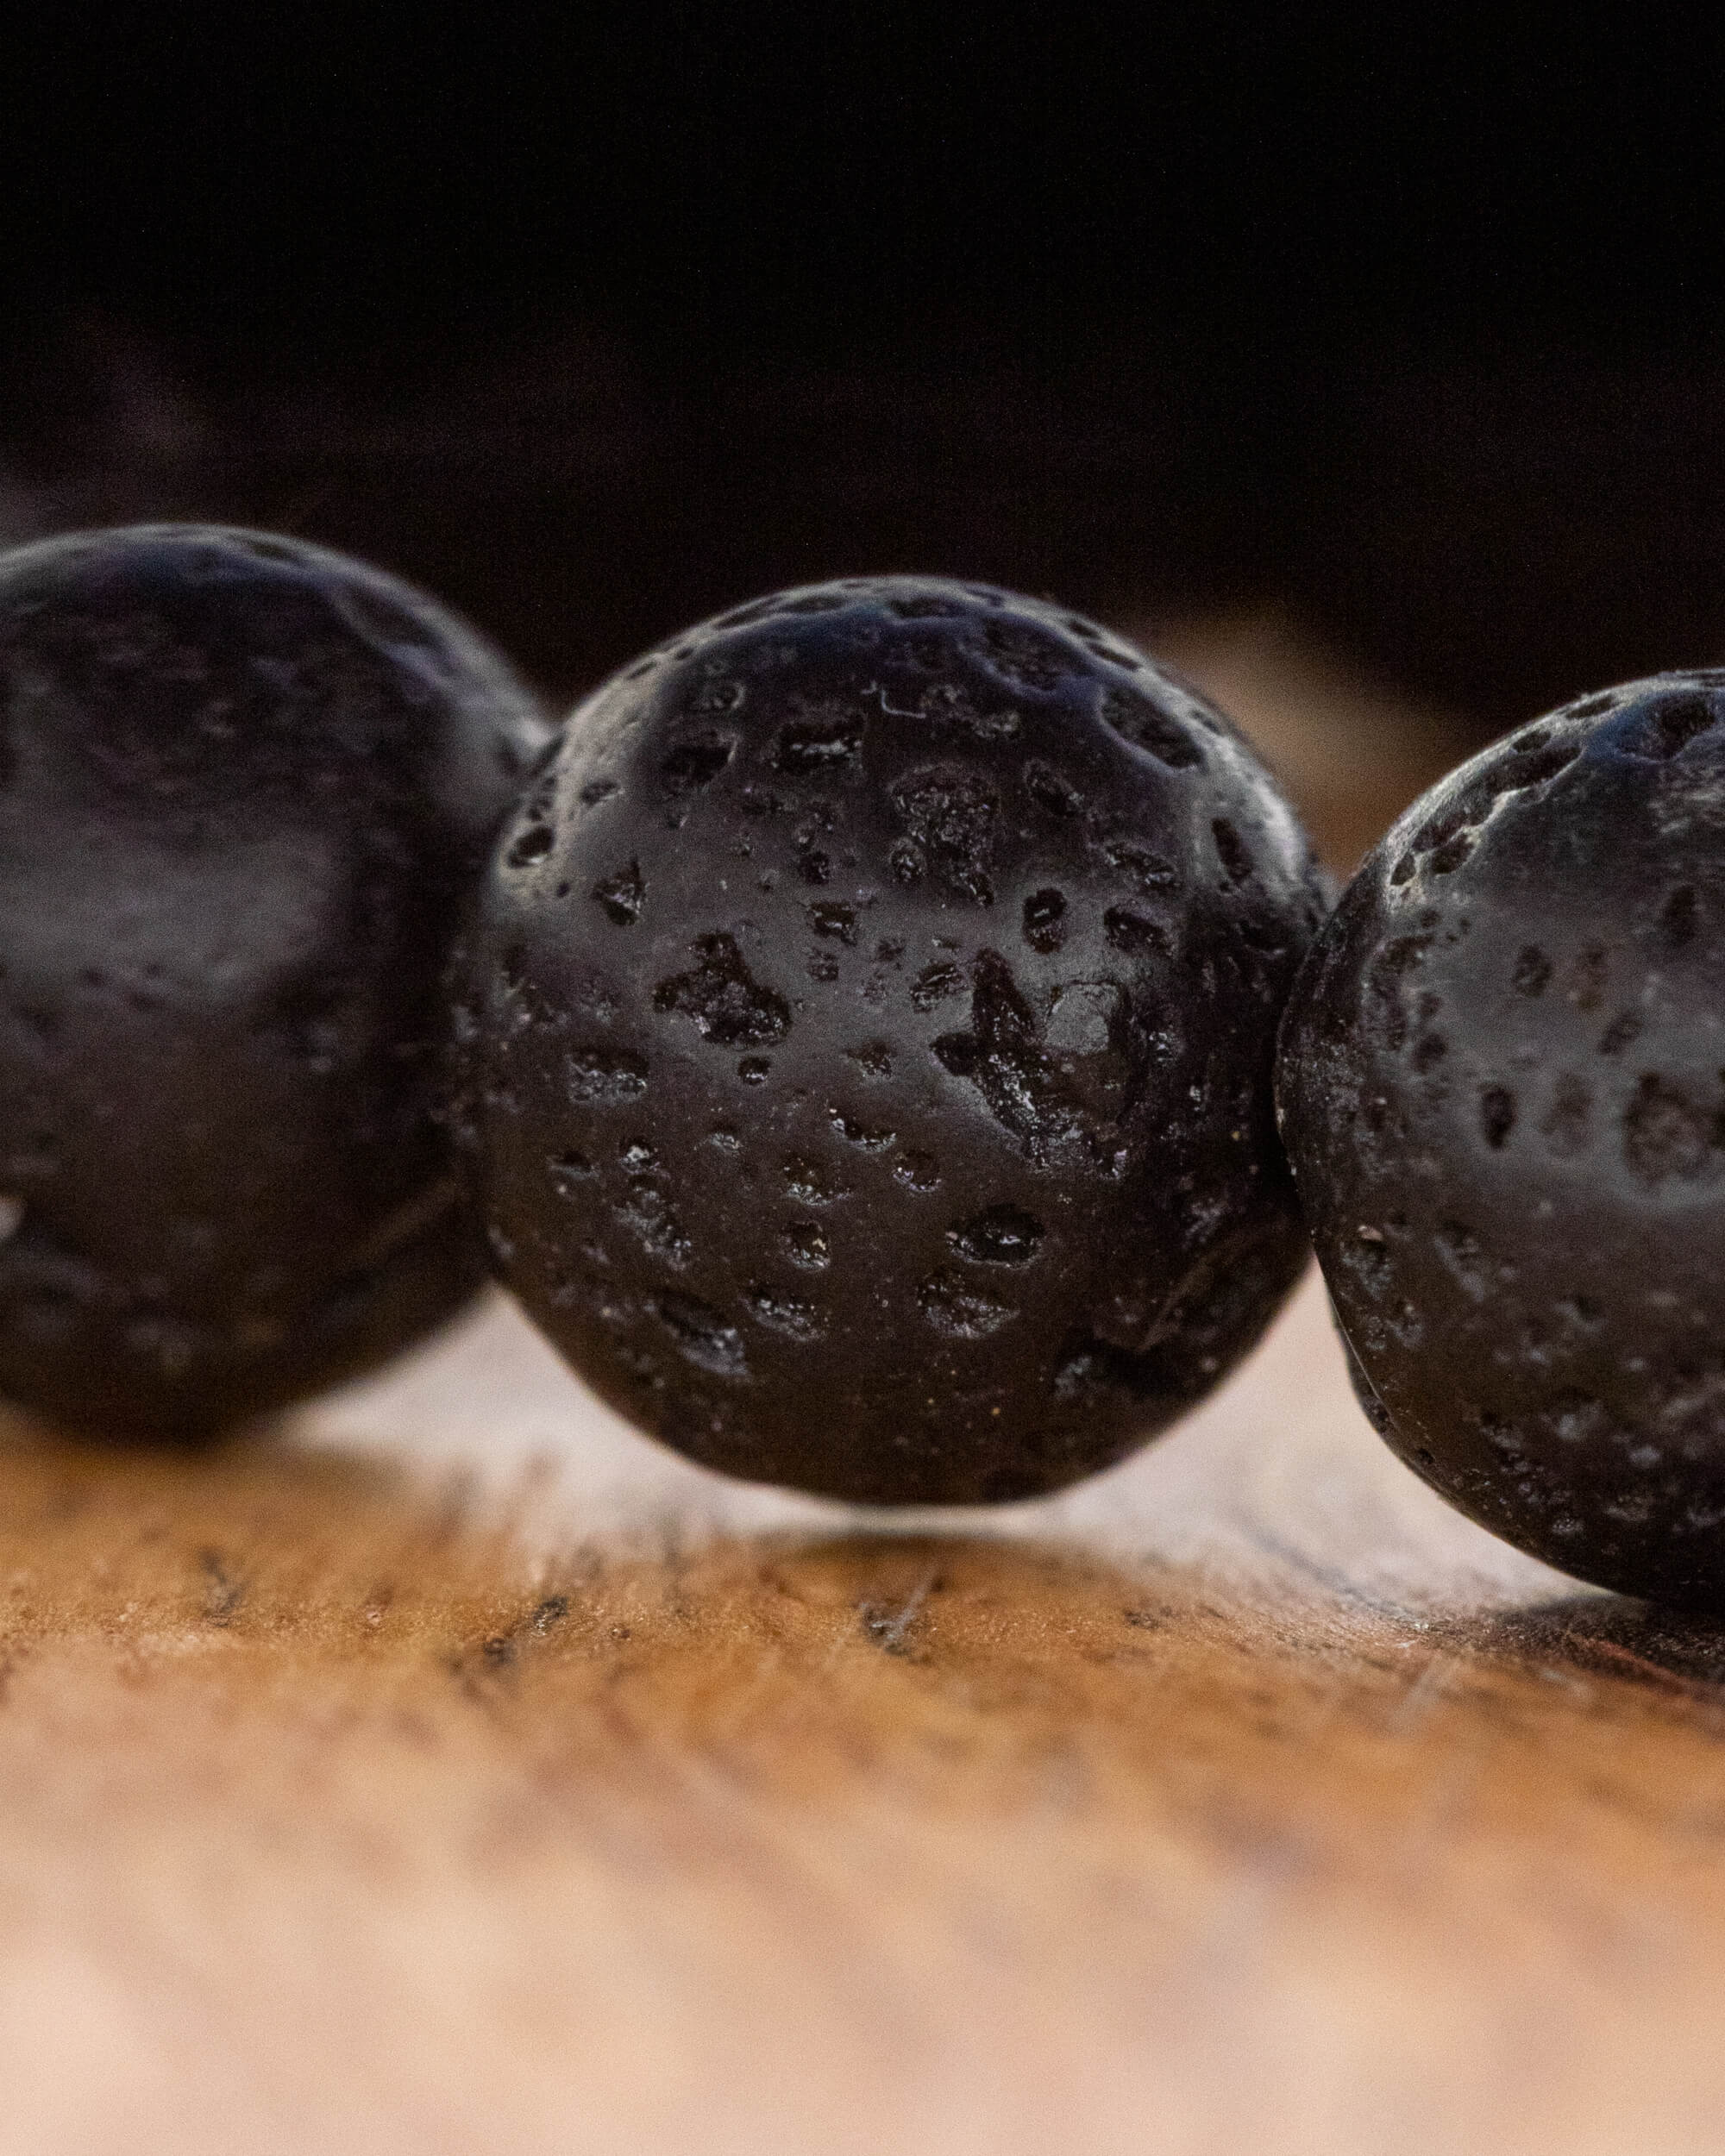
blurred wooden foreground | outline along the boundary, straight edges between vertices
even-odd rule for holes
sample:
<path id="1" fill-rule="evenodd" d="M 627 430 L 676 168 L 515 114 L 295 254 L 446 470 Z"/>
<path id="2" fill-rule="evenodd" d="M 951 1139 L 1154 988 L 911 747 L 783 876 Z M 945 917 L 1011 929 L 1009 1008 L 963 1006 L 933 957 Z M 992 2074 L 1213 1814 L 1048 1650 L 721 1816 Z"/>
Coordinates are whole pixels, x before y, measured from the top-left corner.
<path id="1" fill-rule="evenodd" d="M 1455 1520 L 1393 1463 L 1356 1414 L 1311 1281 L 1256 1359 L 1218 1401 L 1140 1459 L 1060 1501 L 985 1519 L 883 1523 L 715 1482 L 633 1438 L 585 1397 L 501 1302 L 405 1369 L 319 1407 L 291 1437 L 188 1465 L 0 1438 L 0 2148 L 33 2152 L 1222 2152 L 1239 2156 L 1716 2151 L 1725 2089 L 1725 1636 L 1578 1590 Z M 1443 762 L 1439 722 L 1407 726 L 1262 621 L 1162 637 L 1264 736 L 1339 860 Z"/>

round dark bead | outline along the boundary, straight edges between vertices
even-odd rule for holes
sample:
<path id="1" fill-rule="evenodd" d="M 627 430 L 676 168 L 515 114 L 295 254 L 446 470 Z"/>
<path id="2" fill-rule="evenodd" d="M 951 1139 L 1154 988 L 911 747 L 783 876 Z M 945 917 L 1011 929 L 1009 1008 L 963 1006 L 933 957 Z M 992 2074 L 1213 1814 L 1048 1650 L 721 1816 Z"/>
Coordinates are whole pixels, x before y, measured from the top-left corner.
<path id="1" fill-rule="evenodd" d="M 163 526 L 70 536 L 0 556 L 0 1392 L 58 1422 L 116 1435 L 200 1436 L 364 1369 L 453 1312 L 481 1277 L 475 1230 L 458 1201 L 446 1135 L 432 1121 L 447 1008 L 439 984 L 456 920 L 544 735 L 528 698 L 500 657 L 429 599 L 362 565 L 290 540 L 216 528 Z"/>
<path id="2" fill-rule="evenodd" d="M 1283 1129 L 1363 1403 L 1394 1451 L 1446 1497 L 1504 1539 L 1583 1578 L 1640 1595 L 1725 1607 L 1725 672 L 1668 674 L 1581 699 L 1467 761 L 1412 807 L 1358 871 L 1301 974 L 1283 1029 L 1277 1084 Z"/>
<path id="3" fill-rule="evenodd" d="M 885 576 L 787 592 L 727 614 L 627 668 L 574 714 L 556 760 L 504 833 L 459 980 L 458 1111 L 505 1278 L 574 1366 L 616 1407 L 693 1457 L 734 1474 L 883 1504 L 1010 1500 L 1055 1489 L 1122 1457 L 1206 1393 L 1256 1339 L 1301 1267 L 1306 1247 L 1270 1109 L 1273 1028 L 1323 905 L 1309 849 L 1284 800 L 1232 726 L 1176 677 L 1095 626 L 1050 605 L 944 580 Z"/>

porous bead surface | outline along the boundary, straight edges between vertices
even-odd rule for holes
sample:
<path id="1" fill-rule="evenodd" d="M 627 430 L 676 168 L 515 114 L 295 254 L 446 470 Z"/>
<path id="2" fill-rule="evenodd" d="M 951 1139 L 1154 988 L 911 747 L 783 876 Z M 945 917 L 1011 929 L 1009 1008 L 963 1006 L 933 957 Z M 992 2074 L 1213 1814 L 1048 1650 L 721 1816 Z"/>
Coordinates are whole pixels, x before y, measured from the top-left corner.
<path id="1" fill-rule="evenodd" d="M 367 1367 L 451 1313 L 482 1277 L 482 1241 L 458 1203 L 447 1138 L 432 1119 L 447 1009 L 439 986 L 456 918 L 545 735 L 528 698 L 500 657 L 431 600 L 361 564 L 288 539 L 214 528 L 168 525 L 70 536 L 0 556 L 0 1392 L 55 1420 L 112 1435 L 201 1436 Z"/>
<path id="2" fill-rule="evenodd" d="M 505 1278 L 577 1369 L 624 1413 L 696 1458 L 737 1475 L 879 1503 L 1006 1501 L 1054 1489 L 1121 1457 L 1207 1392 L 1255 1340 L 1301 1267 L 1306 1246 L 1270 1113 L 1273 1028 L 1323 906 L 1318 876 L 1292 812 L 1235 730 L 1187 686 L 1108 634 L 1052 606 L 940 580 L 878 577 L 780 594 L 704 625 L 623 672 L 574 714 L 560 755 L 505 831 L 459 975 L 458 1112 Z"/>
<path id="3" fill-rule="evenodd" d="M 1283 1130 L 1364 1405 L 1395 1451 L 1452 1501 L 1497 1534 L 1578 1576 L 1633 1594 L 1725 1607 L 1725 672 L 1668 674 L 1583 699 L 1466 762 L 1406 813 L 1353 879 L 1302 972 L 1283 1024 L 1277 1083 Z"/>

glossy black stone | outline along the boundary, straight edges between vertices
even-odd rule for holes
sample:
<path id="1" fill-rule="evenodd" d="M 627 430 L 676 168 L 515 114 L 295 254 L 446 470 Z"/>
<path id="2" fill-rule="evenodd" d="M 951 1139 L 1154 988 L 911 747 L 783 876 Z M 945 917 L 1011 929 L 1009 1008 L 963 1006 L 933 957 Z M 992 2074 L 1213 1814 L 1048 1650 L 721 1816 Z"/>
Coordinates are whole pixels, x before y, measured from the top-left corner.
<path id="1" fill-rule="evenodd" d="M 1106 632 L 1053 606 L 946 581 L 889 576 L 782 593 L 704 625 L 624 671 L 575 713 L 557 759 L 505 831 L 459 977 L 458 1113 L 504 1275 L 536 1319 L 607 1400 L 688 1455 L 734 1474 L 879 1503 L 1007 1501 L 1053 1489 L 1118 1459 L 1189 1407 L 1252 1344 L 1302 1265 L 1306 1245 L 1272 1122 L 1273 1028 L 1323 905 L 1308 848 L 1286 803 L 1231 725 L 1177 679 Z"/>
<path id="2" fill-rule="evenodd" d="M 1302 970 L 1283 1025 L 1277 1084 L 1283 1132 L 1364 1404 L 1394 1451 L 1460 1509 L 1511 1542 L 1588 1581 L 1672 1601 L 1725 1608 L 1725 672 L 1668 674 L 1579 700 L 1466 762 L 1411 808 L 1359 870 Z"/>
<path id="3" fill-rule="evenodd" d="M 475 1230 L 458 1203 L 446 1138 L 432 1120 L 447 1007 L 438 987 L 455 922 L 544 735 L 527 696 L 496 654 L 427 598 L 360 564 L 293 541 L 223 529 L 163 526 L 73 536 L 0 556 L 0 1392 L 54 1420 L 114 1435 L 201 1436 L 362 1369 L 451 1313 L 481 1277 Z"/>

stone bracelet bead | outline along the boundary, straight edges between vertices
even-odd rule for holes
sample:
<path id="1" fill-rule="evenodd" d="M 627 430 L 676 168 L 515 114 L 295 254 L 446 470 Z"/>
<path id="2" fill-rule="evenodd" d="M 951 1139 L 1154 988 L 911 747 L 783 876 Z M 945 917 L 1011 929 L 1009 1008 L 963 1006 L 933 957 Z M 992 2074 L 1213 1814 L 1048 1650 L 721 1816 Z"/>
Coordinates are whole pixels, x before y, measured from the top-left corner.
<path id="1" fill-rule="evenodd" d="M 1362 1401 L 1393 1450 L 1452 1502 L 1506 1539 L 1583 1579 L 1673 1602 L 1725 1606 L 1725 672 L 1665 674 L 1573 702 L 1467 761 L 1410 808 L 1358 872 L 1304 966 L 1283 1026 L 1277 1084 L 1282 1125 Z"/>
<path id="2" fill-rule="evenodd" d="M 1272 1037 L 1289 984 L 1324 911 L 1320 874 L 1291 809 L 1235 729 L 1187 684 L 1116 637 L 1054 605 L 940 579 L 877 576 L 781 593 L 709 622 L 623 670 L 574 714 L 558 755 L 505 830 L 456 972 L 455 1121 L 505 1281 L 578 1370 L 627 1416 L 694 1458 L 736 1475 L 883 1505 L 1004 1501 L 1054 1489 L 1123 1457 L 1208 1392 L 1257 1339 L 1302 1266 L 1307 1246 L 1271 1116 Z"/>
<path id="3" fill-rule="evenodd" d="M 60 537 L 0 555 L 0 1394 L 53 1421 L 111 1435 L 198 1438 L 374 1364 L 456 1309 L 483 1277 L 482 1245 L 459 1201 L 447 1138 L 433 1119 L 447 1007 L 439 987 L 458 916 L 545 736 L 531 701 L 501 657 L 430 599 L 375 570 L 300 542 L 226 529 L 160 525 Z"/>

